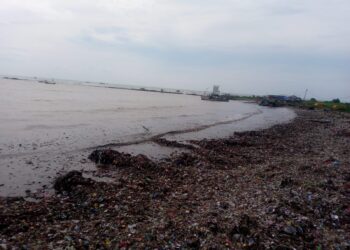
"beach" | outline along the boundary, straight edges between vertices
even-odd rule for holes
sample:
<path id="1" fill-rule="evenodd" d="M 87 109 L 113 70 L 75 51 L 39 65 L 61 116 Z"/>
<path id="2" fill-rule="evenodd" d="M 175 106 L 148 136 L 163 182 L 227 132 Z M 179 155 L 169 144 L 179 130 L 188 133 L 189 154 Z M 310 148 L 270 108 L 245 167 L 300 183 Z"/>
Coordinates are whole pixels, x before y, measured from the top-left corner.
<path id="1" fill-rule="evenodd" d="M 0 161 L 1 165 L 0 192 L 0 247 L 4 249 L 18 248 L 25 249 L 273 249 L 345 249 L 349 248 L 350 196 L 350 114 L 330 111 L 261 107 L 253 103 L 234 101 L 223 103 L 201 101 L 198 96 L 115 89 L 77 84 L 48 84 L 30 81 L 7 80 L 1 86 L 1 142 Z"/>
<path id="2" fill-rule="evenodd" d="M 292 122 L 257 131 L 237 132 L 226 138 L 194 140 L 190 144 L 168 143 L 187 152 L 174 155 L 163 161 L 153 161 L 142 155 L 135 156 L 108 149 L 91 150 L 89 159 L 96 164 L 101 172 L 113 179 L 110 183 L 96 181 L 86 177 L 80 172 L 72 172 L 55 182 L 56 195 L 39 200 L 27 201 L 23 198 L 2 198 L 0 205 L 0 244 L 11 247 L 62 249 L 69 247 L 75 249 L 249 249 L 347 249 L 350 245 L 349 231 L 350 213 L 349 199 L 350 191 L 349 151 L 350 133 L 350 115 L 341 113 L 318 111 L 296 110 L 298 116 Z"/>
<path id="3" fill-rule="evenodd" d="M 134 0 L 73 1 L 42 0 L 38 1 L 1 1 L 0 9 L 0 250 L 309 250 L 350 250 L 350 28 L 346 25 L 350 19 L 350 1 L 279 1 L 275 0 L 229 1 L 154 1 Z"/>

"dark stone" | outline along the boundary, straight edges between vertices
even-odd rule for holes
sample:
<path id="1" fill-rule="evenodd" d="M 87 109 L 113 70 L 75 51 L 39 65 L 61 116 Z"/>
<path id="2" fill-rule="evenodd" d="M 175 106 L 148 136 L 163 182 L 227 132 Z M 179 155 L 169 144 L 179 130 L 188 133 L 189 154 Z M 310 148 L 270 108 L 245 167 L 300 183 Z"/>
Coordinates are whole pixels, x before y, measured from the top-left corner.
<path id="1" fill-rule="evenodd" d="M 287 226 L 283 228 L 283 233 L 284 233 L 288 235 L 296 236 L 297 234 L 297 229 L 295 227 L 291 226 Z"/>
<path id="2" fill-rule="evenodd" d="M 97 164 L 115 166 L 113 167 L 122 168 L 130 167 L 143 168 L 151 168 L 155 166 L 155 164 L 148 158 L 144 155 L 138 154 L 140 155 L 134 156 L 128 154 L 109 149 L 105 150 L 96 150 L 91 153 L 88 158 Z"/>
<path id="3" fill-rule="evenodd" d="M 287 177 L 283 179 L 280 184 L 280 187 L 283 188 L 290 186 L 295 182 L 289 177 Z"/>
<path id="4" fill-rule="evenodd" d="M 67 173 L 67 174 L 57 178 L 54 184 L 54 189 L 59 193 L 68 192 L 68 193 L 73 191 L 78 185 L 91 185 L 95 182 L 94 181 L 88 178 L 83 177 L 81 172 L 77 171 L 72 171 Z"/>
<path id="5" fill-rule="evenodd" d="M 191 249 L 200 249 L 200 240 L 198 238 L 194 238 L 187 241 L 187 247 Z"/>

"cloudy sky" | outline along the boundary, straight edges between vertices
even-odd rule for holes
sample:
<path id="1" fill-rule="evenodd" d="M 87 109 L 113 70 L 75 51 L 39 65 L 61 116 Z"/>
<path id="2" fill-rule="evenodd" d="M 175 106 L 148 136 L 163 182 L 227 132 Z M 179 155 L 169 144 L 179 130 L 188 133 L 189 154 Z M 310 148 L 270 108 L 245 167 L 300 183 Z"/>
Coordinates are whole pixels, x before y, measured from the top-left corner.
<path id="1" fill-rule="evenodd" d="M 100 0 L 96 1 L 82 0 L 0 0 L 0 74 L 37 76 L 127 84 L 204 90 L 218 83 L 223 91 L 248 94 L 294 94 L 302 96 L 307 87 L 311 96 L 321 99 L 337 97 L 350 100 L 350 0 L 344 0 L 163 0 Z"/>

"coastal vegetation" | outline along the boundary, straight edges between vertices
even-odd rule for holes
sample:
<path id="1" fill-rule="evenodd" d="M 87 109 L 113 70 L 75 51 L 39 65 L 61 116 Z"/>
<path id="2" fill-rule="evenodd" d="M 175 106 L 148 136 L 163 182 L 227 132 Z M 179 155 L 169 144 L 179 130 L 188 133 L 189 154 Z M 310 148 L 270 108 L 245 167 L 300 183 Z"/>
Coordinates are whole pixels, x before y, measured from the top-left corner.
<path id="1" fill-rule="evenodd" d="M 350 112 L 350 103 L 341 102 L 338 98 L 330 101 L 319 101 L 314 98 L 310 98 L 312 99 L 303 102 L 303 106 L 312 109 L 324 109 L 329 110 L 346 112 Z"/>
<path id="2" fill-rule="evenodd" d="M 346 102 L 342 102 L 338 97 L 332 100 L 318 100 L 314 98 L 307 100 L 301 101 L 301 98 L 296 98 L 295 101 L 292 100 L 286 101 L 280 99 L 285 96 L 272 96 L 240 95 L 229 95 L 230 100 L 253 101 L 260 103 L 264 100 L 268 100 L 268 104 L 264 106 L 292 106 L 309 109 L 316 109 L 330 111 L 350 112 L 350 103 Z"/>

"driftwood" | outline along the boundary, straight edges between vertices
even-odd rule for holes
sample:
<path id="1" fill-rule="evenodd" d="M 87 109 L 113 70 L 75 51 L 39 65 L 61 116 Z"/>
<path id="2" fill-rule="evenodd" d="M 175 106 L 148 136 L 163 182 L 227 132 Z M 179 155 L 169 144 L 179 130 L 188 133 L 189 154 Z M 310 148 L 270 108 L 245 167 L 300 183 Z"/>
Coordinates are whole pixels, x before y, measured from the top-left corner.
<path id="1" fill-rule="evenodd" d="M 332 123 L 332 121 L 330 120 L 321 120 L 315 119 L 311 119 L 307 121 L 319 123 L 326 124 Z"/>

